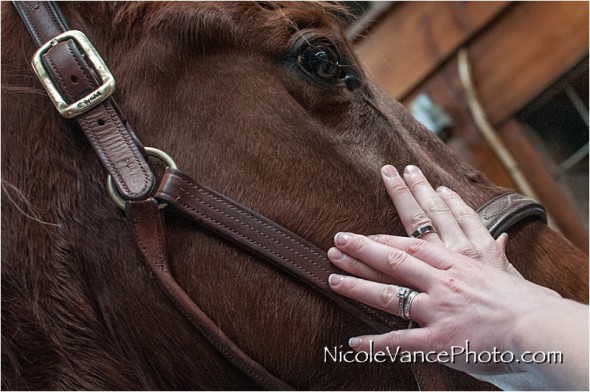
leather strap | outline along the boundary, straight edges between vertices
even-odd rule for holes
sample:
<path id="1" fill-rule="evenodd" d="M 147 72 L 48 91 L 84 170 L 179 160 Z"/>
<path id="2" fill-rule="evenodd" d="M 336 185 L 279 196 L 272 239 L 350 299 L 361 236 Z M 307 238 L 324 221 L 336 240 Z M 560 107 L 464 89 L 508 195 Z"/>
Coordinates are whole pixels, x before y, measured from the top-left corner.
<path id="1" fill-rule="evenodd" d="M 129 200 L 142 200 L 149 196 L 154 187 L 155 178 L 145 159 L 143 150 L 132 130 L 112 99 L 108 99 L 96 107 L 80 115 L 76 120 L 86 135 L 108 173 L 114 178 L 117 189 L 123 198 Z M 70 39 L 56 44 L 42 57 L 45 67 L 58 90 L 67 103 L 73 103 L 89 94 L 97 88 L 101 82 L 74 40 Z M 51 2 L 19 2 L 13 3 L 38 47 L 68 29 L 57 4 Z"/>
<path id="2" fill-rule="evenodd" d="M 477 210 L 480 218 L 490 233 L 494 238 L 498 238 L 502 233 L 518 222 L 529 217 L 537 217 L 547 223 L 547 217 L 546 212 L 543 206 L 534 200 L 526 196 L 515 193 L 506 193 L 496 197 L 486 203 Z"/>
<path id="3" fill-rule="evenodd" d="M 208 230 L 218 235 L 260 258 L 285 271 L 332 301 L 364 322 L 376 331 L 382 333 L 395 329 L 406 328 L 408 323 L 388 313 L 383 312 L 353 300 L 335 294 L 328 286 L 328 278 L 331 273 L 344 273 L 328 261 L 324 251 L 281 226 L 253 211 L 206 187 L 199 184 L 186 174 L 178 170 L 167 168 L 156 194 L 157 198 L 175 206 L 178 212 Z"/>
<path id="4" fill-rule="evenodd" d="M 13 2 L 15 6 L 26 26 L 37 47 L 41 46 L 45 42 L 69 29 L 66 22 L 63 18 L 60 10 L 54 2 Z"/>
<path id="5" fill-rule="evenodd" d="M 176 211 L 201 226 L 288 273 L 314 290 L 331 299 L 336 304 L 366 324 L 377 333 L 384 333 L 409 327 L 407 322 L 391 314 L 380 311 L 361 303 L 335 294 L 330 289 L 327 282 L 330 273 L 345 273 L 328 262 L 325 252 L 309 242 L 263 216 L 200 184 L 181 171 L 167 168 L 156 194 L 157 198 L 175 207 Z M 439 364 L 423 363 L 412 363 L 411 368 L 418 386 L 422 390 L 453 390 L 458 388 L 479 389 L 491 389 L 491 385 L 474 379 L 462 373 Z"/>
<path id="6" fill-rule="evenodd" d="M 272 374 L 242 351 L 231 340 L 200 308 L 186 293 L 178 284 L 170 271 L 170 267 L 166 251 L 165 228 L 165 223 L 157 202 L 153 197 L 142 201 L 131 201 L 126 204 L 126 213 L 138 248 L 146 265 L 156 277 L 161 287 L 176 306 L 210 343 L 231 363 L 240 369 L 254 381 L 266 389 L 273 390 L 292 390 L 293 388 Z"/>

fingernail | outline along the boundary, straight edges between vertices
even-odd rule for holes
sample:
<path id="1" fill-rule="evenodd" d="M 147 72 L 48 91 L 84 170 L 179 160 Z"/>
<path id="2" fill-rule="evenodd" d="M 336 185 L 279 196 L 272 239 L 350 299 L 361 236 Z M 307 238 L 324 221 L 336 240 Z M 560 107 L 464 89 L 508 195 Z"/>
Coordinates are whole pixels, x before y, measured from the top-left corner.
<path id="1" fill-rule="evenodd" d="M 379 237 L 379 235 L 369 235 L 366 237 L 374 241 L 378 241 Z"/>
<path id="2" fill-rule="evenodd" d="M 444 186 L 439 186 L 441 187 L 438 187 L 436 191 L 439 193 L 451 193 L 451 191 L 448 187 Z"/>
<path id="3" fill-rule="evenodd" d="M 327 254 L 329 259 L 333 262 L 337 262 L 341 261 L 345 258 L 345 254 L 338 249 L 334 247 L 332 247 L 328 250 Z"/>
<path id="4" fill-rule="evenodd" d="M 421 174 L 421 172 L 419 168 L 413 165 L 409 165 L 405 167 L 405 174 L 410 175 L 414 175 Z"/>
<path id="5" fill-rule="evenodd" d="M 341 246 L 345 245 L 350 241 L 351 237 L 348 233 L 347 233 L 340 232 L 336 234 L 334 238 L 334 243 Z"/>
<path id="6" fill-rule="evenodd" d="M 362 341 L 362 339 L 357 337 L 354 337 L 349 339 L 349 346 L 354 349 L 355 349 L 359 348 Z"/>
<path id="7" fill-rule="evenodd" d="M 382 175 L 386 177 L 391 179 L 400 177 L 399 176 L 399 174 L 397 170 L 394 166 L 390 165 L 385 165 L 387 166 L 382 167 L 381 171 Z"/>
<path id="8" fill-rule="evenodd" d="M 330 286 L 336 286 L 340 284 L 343 280 L 344 279 L 343 276 L 335 274 L 331 274 L 328 279 L 328 282 Z"/>

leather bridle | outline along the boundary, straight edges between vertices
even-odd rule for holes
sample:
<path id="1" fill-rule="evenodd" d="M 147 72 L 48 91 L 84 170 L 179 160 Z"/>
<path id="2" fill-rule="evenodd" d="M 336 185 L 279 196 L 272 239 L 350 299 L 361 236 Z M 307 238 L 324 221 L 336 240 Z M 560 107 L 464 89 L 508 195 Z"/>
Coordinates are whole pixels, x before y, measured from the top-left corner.
<path id="1" fill-rule="evenodd" d="M 146 264 L 173 303 L 225 358 L 263 388 L 284 390 L 293 388 L 271 373 L 241 350 L 200 308 L 179 285 L 171 273 L 166 251 L 165 221 L 161 206 L 165 203 L 174 207 L 174 211 L 259 258 L 268 262 L 307 285 L 365 323 L 377 334 L 409 326 L 402 319 L 333 293 L 327 283 L 329 274 L 342 272 L 328 262 L 324 251 L 274 222 L 202 185 L 178 169 L 168 155 L 156 149 L 144 148 L 111 96 L 115 88 L 115 80 L 93 46 L 83 33 L 69 29 L 59 8 L 54 2 L 15 2 L 14 4 L 39 49 L 33 57 L 32 65 L 34 70 L 56 107 L 64 117 L 77 121 L 99 157 L 109 176 L 107 187 L 119 206 L 124 208 L 138 248 Z M 508 193 L 494 198 L 478 210 L 480 216 L 495 238 L 515 223 L 527 217 L 536 216 L 546 221 L 545 211 L 541 205 L 526 197 L 515 193 Z M 418 362 L 411 366 L 420 389 L 447 389 L 444 380 L 423 376 L 424 371 L 432 373 L 432 368 L 424 370 Z M 147 162 L 146 155 L 153 155 L 163 160 L 168 166 L 159 184 Z"/>

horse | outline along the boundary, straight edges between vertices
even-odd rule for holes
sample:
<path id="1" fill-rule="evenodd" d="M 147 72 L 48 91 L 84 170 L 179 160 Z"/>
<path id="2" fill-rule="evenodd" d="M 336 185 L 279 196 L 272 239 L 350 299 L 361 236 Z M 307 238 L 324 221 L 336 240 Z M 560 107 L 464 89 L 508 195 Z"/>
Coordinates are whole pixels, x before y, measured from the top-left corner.
<path id="1" fill-rule="evenodd" d="M 340 11 L 333 5 L 310 3 L 67 2 L 60 5 L 71 27 L 87 34 L 117 79 L 115 98 L 143 143 L 167 151 L 182 169 L 206 185 L 282 225 L 326 251 L 337 231 L 406 235 L 380 181 L 379 168 L 387 162 L 398 167 L 416 163 L 434 186 L 445 185 L 456 191 L 474 208 L 506 191 L 463 162 L 398 104 L 367 79 L 335 13 Z M 2 12 L 2 389 L 256 389 L 260 386 L 226 361 L 170 302 L 141 260 L 123 214 L 104 192 L 104 170 L 78 126 L 55 111 L 28 64 L 35 47 L 13 6 L 4 2 Z M 325 349 L 345 351 L 347 338 L 369 332 L 367 326 L 291 277 L 166 210 L 168 247 L 172 272 L 185 291 L 236 344 L 270 372 L 298 389 L 414 389 L 418 387 L 407 363 L 353 363 L 326 360 Z M 563 297 L 588 302 L 588 257 L 537 219 L 527 219 L 509 228 L 508 257 L 525 278 L 558 291 Z M 461 384 L 462 374 L 448 372 L 458 388 L 477 384 Z"/>

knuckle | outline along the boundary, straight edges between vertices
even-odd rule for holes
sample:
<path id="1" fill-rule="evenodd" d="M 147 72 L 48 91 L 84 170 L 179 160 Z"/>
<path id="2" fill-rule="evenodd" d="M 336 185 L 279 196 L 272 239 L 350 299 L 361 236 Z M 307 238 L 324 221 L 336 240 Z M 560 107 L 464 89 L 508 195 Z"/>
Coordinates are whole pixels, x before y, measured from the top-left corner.
<path id="1" fill-rule="evenodd" d="M 395 181 L 395 183 L 391 184 L 390 189 L 393 194 L 397 195 L 404 194 L 409 192 L 409 190 L 404 181 L 400 180 L 399 181 Z"/>
<path id="2" fill-rule="evenodd" d="M 471 243 L 463 243 L 452 249 L 459 253 L 465 256 L 472 258 L 478 259 L 479 257 L 479 253 L 474 247 Z"/>
<path id="3" fill-rule="evenodd" d="M 391 348 L 400 346 L 401 341 L 400 340 L 399 334 L 397 331 L 393 331 L 389 333 L 386 336 L 385 342 L 387 347 L 391 347 Z"/>
<path id="4" fill-rule="evenodd" d="M 426 205 L 426 211 L 429 213 L 440 214 L 449 213 L 450 211 L 448 207 L 445 203 L 440 200 L 430 200 Z"/>
<path id="5" fill-rule="evenodd" d="M 381 244 L 386 245 L 390 245 L 392 241 L 392 239 L 390 236 L 384 235 L 382 237 L 381 235 L 377 241 L 378 242 Z"/>
<path id="6" fill-rule="evenodd" d="M 380 238 L 378 242 L 383 245 L 387 245 L 389 246 L 391 242 L 390 238 Z"/>
<path id="7" fill-rule="evenodd" d="M 387 235 L 381 234 L 377 235 L 370 235 L 366 237 L 373 241 L 378 243 L 383 244 L 387 241 Z"/>
<path id="8" fill-rule="evenodd" d="M 339 267 L 349 272 L 354 273 L 358 270 L 358 261 L 352 257 L 351 257 L 347 255 L 345 253 L 339 261 Z"/>
<path id="9" fill-rule="evenodd" d="M 407 261 L 407 254 L 404 252 L 396 250 L 390 250 L 387 254 L 387 261 L 389 268 L 392 272 L 396 270 Z"/>
<path id="10" fill-rule="evenodd" d="M 477 242 L 472 243 L 470 249 L 467 247 L 463 250 L 473 258 L 475 253 L 479 257 L 494 261 L 496 259 L 498 260 L 494 264 L 498 264 L 501 260 L 502 256 L 504 255 L 504 251 L 500 245 L 494 240 L 490 236 L 490 239 L 483 239 Z"/>
<path id="11" fill-rule="evenodd" d="M 395 287 L 391 285 L 386 285 L 381 291 L 381 298 L 384 308 L 389 309 L 395 309 L 394 306 L 397 307 L 397 296 Z"/>
<path id="12" fill-rule="evenodd" d="M 347 277 L 343 280 L 342 284 L 344 284 L 346 289 L 352 292 L 353 292 L 358 289 L 361 281 L 359 279 L 352 277 Z"/>
<path id="13" fill-rule="evenodd" d="M 458 210 L 454 214 L 456 219 L 461 225 L 461 223 L 465 223 L 472 220 L 476 219 L 480 220 L 476 213 L 472 210 L 467 208 L 462 208 Z"/>
<path id="14" fill-rule="evenodd" d="M 457 193 L 452 190 L 447 188 L 449 190 L 446 192 L 439 192 L 439 196 L 444 200 L 448 200 L 451 201 L 456 199 L 460 199 L 460 197 Z"/>
<path id="15" fill-rule="evenodd" d="M 411 187 L 419 187 L 430 186 L 430 184 L 427 180 L 426 178 L 421 176 L 422 177 L 415 177 L 410 179 L 410 183 Z"/>
<path id="16" fill-rule="evenodd" d="M 456 277 L 452 276 L 447 276 L 443 281 L 444 286 L 450 291 L 456 293 L 457 293 L 461 291 L 460 285 Z"/>
<path id="17" fill-rule="evenodd" d="M 363 236 L 357 236 L 353 242 L 353 246 L 354 250 L 358 252 L 362 251 L 365 247 L 366 243 L 366 238 Z"/>
<path id="18" fill-rule="evenodd" d="M 416 239 L 416 240 L 410 242 L 407 249 L 407 253 L 411 255 L 422 253 L 428 245 L 428 242 L 424 240 L 420 239 Z"/>
<path id="19" fill-rule="evenodd" d="M 355 274 L 358 274 L 362 269 L 361 264 L 358 259 L 349 258 L 350 267 Z"/>
<path id="20" fill-rule="evenodd" d="M 412 225 L 417 227 L 421 226 L 425 224 L 429 224 L 430 220 L 425 213 L 421 211 L 418 211 L 413 213 L 410 217 L 410 221 Z"/>

